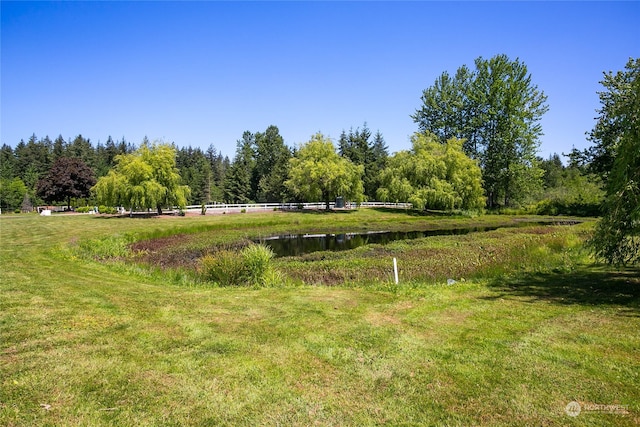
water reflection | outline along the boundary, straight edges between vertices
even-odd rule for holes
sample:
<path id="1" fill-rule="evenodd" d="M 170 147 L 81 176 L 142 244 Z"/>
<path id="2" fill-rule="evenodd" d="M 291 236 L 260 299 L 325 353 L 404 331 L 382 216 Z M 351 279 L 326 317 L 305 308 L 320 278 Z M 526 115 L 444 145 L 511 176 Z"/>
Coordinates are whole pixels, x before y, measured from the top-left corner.
<path id="1" fill-rule="evenodd" d="M 440 235 L 459 235 L 473 232 L 494 230 L 500 227 L 474 227 L 466 228 L 443 230 L 397 231 L 382 231 L 359 233 L 327 234 L 301 234 L 283 235 L 255 240 L 270 247 L 278 257 L 291 256 L 298 256 L 319 251 L 339 251 L 352 249 L 369 244 L 384 244 L 398 240 L 407 240 Z"/>
<path id="2" fill-rule="evenodd" d="M 513 224 L 487 227 L 471 227 L 451 229 L 425 230 L 401 231 L 382 231 L 355 233 L 329 234 L 295 234 L 275 236 L 266 238 L 256 239 L 255 242 L 264 244 L 270 247 L 278 257 L 297 256 L 319 251 L 340 251 L 353 249 L 368 244 L 384 244 L 399 240 L 409 240 L 433 236 L 450 235 L 461 235 L 476 232 L 485 232 L 507 227 L 522 227 L 536 225 L 573 225 L 579 221 L 563 221 L 561 222 L 522 222 Z"/>

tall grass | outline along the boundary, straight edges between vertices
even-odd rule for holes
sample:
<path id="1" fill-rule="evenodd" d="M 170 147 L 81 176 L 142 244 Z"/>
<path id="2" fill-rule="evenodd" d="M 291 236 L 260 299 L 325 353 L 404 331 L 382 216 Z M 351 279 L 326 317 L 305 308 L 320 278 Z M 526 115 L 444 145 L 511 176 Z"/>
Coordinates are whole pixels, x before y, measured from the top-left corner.
<path id="1" fill-rule="evenodd" d="M 230 286 L 249 285 L 258 286 L 273 285 L 278 276 L 273 267 L 272 262 L 274 255 L 273 251 L 264 245 L 252 244 L 238 251 L 230 250 L 222 250 L 213 254 L 207 255 L 200 260 L 200 275 L 203 280 L 224 286 Z"/>
<path id="2" fill-rule="evenodd" d="M 255 244 L 247 247 L 242 250 L 242 258 L 243 258 L 247 281 L 252 284 L 263 285 L 267 284 L 268 272 L 273 269 L 272 263 L 271 262 L 274 257 L 274 253 L 269 247 L 259 244 Z"/>
<path id="3" fill-rule="evenodd" d="M 78 256 L 93 258 L 97 260 L 102 260 L 118 258 L 126 258 L 131 254 L 130 245 L 135 239 L 133 235 L 129 234 L 116 234 L 104 237 L 89 239 L 85 239 L 80 241 L 77 247 Z"/>

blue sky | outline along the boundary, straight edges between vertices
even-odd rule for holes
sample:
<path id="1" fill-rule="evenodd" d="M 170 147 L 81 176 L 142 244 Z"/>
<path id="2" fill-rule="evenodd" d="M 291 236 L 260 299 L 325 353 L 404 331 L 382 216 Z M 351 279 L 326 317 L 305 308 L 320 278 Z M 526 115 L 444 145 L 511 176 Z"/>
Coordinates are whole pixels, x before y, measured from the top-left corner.
<path id="1" fill-rule="evenodd" d="M 337 139 L 342 131 L 361 126 L 366 122 L 372 131 L 380 130 L 392 152 L 409 148 L 409 136 L 418 129 L 410 117 L 419 106 L 422 90 L 430 86 L 443 71 L 454 72 L 462 64 L 473 65 L 474 59 L 503 53 L 526 64 L 534 82 L 548 97 L 549 112 L 543 117 L 542 157 L 588 146 L 584 133 L 593 127 L 603 71 L 623 69 L 629 57 L 640 57 L 640 2 L 52 2 L 1 2 L 1 143 L 13 146 L 30 135 L 72 138 L 81 133 L 95 144 L 110 136 L 138 144 L 145 137 L 205 148 L 211 144 L 231 158 L 244 131 L 263 131 L 271 124 L 278 126 L 288 146 L 304 143 L 316 131 Z"/>

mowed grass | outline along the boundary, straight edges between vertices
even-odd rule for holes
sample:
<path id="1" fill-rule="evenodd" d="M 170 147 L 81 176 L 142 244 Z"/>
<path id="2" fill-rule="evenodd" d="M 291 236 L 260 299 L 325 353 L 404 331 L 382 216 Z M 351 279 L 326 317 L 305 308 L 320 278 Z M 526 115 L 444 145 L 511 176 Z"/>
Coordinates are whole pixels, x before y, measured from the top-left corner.
<path id="1" fill-rule="evenodd" d="M 173 274 L 132 264 L 106 263 L 79 258 L 71 248 L 89 239 L 128 234 L 133 238 L 205 233 L 209 240 L 224 243 L 270 231 L 340 229 L 386 225 L 450 226 L 464 223 L 505 221 L 505 217 L 437 218 L 368 210 L 349 214 L 258 214 L 152 219 L 106 219 L 87 216 L 32 217 L 28 216 L 0 217 L 0 425 L 123 425 L 127 426 L 208 425 L 637 425 L 640 421 L 640 276 L 637 270 L 616 271 L 586 264 L 578 248 L 586 227 L 549 231 L 509 230 L 360 249 L 339 255 L 324 253 L 305 258 L 280 260 L 275 265 L 289 276 L 299 274 L 293 285 L 276 288 L 210 287 Z M 367 267 L 379 258 L 388 264 L 389 255 L 398 257 L 403 277 L 399 286 L 367 279 Z M 568 417 L 564 407 L 573 400 L 588 405 L 616 405 L 624 411 L 584 410 L 578 417 Z M 322 277 L 321 270 L 346 270 L 332 286 L 301 285 L 299 280 Z M 435 276 L 422 272 L 455 263 Z M 479 264 L 469 273 L 463 263 L 472 258 Z M 449 287 L 443 279 L 453 272 L 458 283 Z M 511 249 L 498 253 L 501 242 Z"/>

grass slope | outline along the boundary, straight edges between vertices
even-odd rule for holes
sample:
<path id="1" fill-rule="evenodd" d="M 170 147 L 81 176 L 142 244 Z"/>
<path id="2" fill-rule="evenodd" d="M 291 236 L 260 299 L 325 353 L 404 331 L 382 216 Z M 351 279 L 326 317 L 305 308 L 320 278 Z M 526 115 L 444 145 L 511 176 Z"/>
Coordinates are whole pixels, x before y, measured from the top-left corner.
<path id="1" fill-rule="evenodd" d="M 111 265 L 77 258 L 65 248 L 90 238 L 126 233 L 156 237 L 205 231 L 223 241 L 270 230 L 351 227 L 355 224 L 457 222 L 450 218 L 424 218 L 386 212 L 369 212 L 350 215 L 288 215 L 270 214 L 186 218 L 140 219 L 104 219 L 85 216 L 34 217 L 28 216 L 0 217 L 0 425 L 121 425 L 130 426 L 183 425 L 595 425 L 637 425 L 640 421 L 640 279 L 637 271 L 616 272 L 601 268 L 576 265 L 559 271 L 538 266 L 513 275 L 498 269 L 450 287 L 418 277 L 398 287 L 368 286 L 302 286 L 273 289 L 217 288 L 184 284 L 135 266 Z M 416 266 L 427 242 L 415 247 L 392 246 L 389 250 L 408 256 Z M 449 236 L 431 244 L 441 248 L 464 245 L 469 236 Z M 579 401 L 585 409 L 578 417 L 568 417 L 564 407 L 571 401 Z M 558 263 L 557 256 L 543 250 L 532 261 Z M 621 406 L 629 414 L 616 414 L 593 405 Z M 344 265 L 363 257 L 353 252 L 336 261 Z M 288 271 L 299 271 L 294 259 L 278 265 Z M 496 240 L 519 242 L 521 237 L 498 235 Z M 317 267 L 317 259 L 306 263 Z"/>

